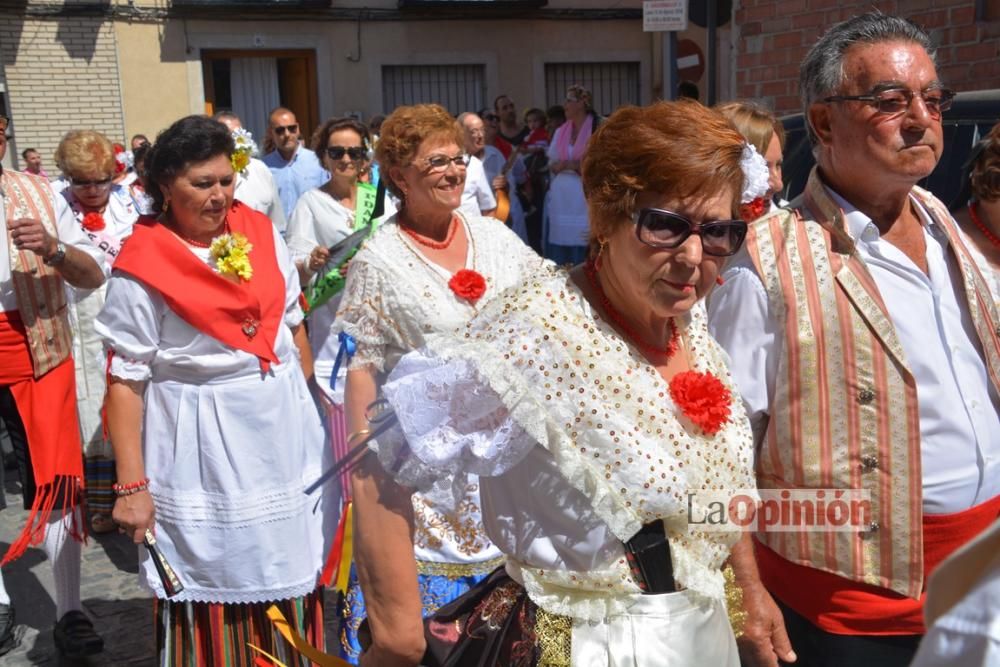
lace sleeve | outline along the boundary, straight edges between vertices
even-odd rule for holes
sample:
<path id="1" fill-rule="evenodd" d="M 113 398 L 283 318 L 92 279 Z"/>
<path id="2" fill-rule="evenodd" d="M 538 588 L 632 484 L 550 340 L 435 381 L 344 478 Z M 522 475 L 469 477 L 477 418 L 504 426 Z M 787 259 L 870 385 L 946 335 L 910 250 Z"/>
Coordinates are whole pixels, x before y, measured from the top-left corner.
<path id="1" fill-rule="evenodd" d="M 379 372 L 384 371 L 386 346 L 391 345 L 401 346 L 392 323 L 385 315 L 387 311 L 385 304 L 390 289 L 377 269 L 361 259 L 359 254 L 351 263 L 336 320 L 330 329 L 335 340 L 341 331 L 353 336 L 356 345 L 356 351 L 349 363 L 348 369 L 356 369 L 368 366 Z"/>
<path id="2" fill-rule="evenodd" d="M 115 273 L 108 281 L 105 305 L 95 321 L 95 331 L 102 337 L 106 353 L 111 354 L 110 372 L 112 376 L 131 381 L 146 381 L 152 376 L 151 365 L 158 351 L 159 333 L 163 304 L 159 296 L 151 293 L 138 281 L 126 275 Z"/>
<path id="3" fill-rule="evenodd" d="M 382 391 L 399 420 L 399 425 L 390 435 L 381 437 L 376 448 L 383 466 L 403 485 L 424 490 L 438 480 L 460 478 L 465 474 L 500 476 L 521 461 L 537 443 L 514 421 L 498 396 L 479 375 L 473 364 L 460 358 L 448 363 L 423 349 L 405 355 L 392 372 Z"/>

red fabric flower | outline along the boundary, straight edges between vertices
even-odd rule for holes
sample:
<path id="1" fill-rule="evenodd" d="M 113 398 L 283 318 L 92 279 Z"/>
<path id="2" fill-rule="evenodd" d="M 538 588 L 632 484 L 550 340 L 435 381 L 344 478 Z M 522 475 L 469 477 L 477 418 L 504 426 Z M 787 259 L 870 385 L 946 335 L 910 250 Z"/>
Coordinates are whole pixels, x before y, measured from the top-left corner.
<path id="1" fill-rule="evenodd" d="M 674 376 L 669 383 L 670 396 L 686 417 L 709 435 L 717 433 L 728 420 L 731 413 L 732 396 L 730 391 L 717 377 L 710 373 L 701 373 L 693 371 L 685 371 Z"/>
<path id="2" fill-rule="evenodd" d="M 486 282 L 483 276 L 476 271 L 465 269 L 461 269 L 453 275 L 448 284 L 450 289 L 459 297 L 474 303 L 482 297 L 486 290 Z"/>
<path id="3" fill-rule="evenodd" d="M 740 215 L 742 219 L 748 223 L 752 222 L 762 216 L 767 211 L 767 203 L 764 197 L 758 197 L 746 204 L 741 204 L 740 209 Z"/>
<path id="4" fill-rule="evenodd" d="M 115 167 L 115 174 L 120 174 L 126 170 L 128 166 L 125 147 L 121 144 L 115 143 L 113 149 L 116 162 Z"/>
<path id="5" fill-rule="evenodd" d="M 84 230 L 95 232 L 103 230 L 105 228 L 106 224 L 101 214 L 96 212 L 92 212 L 86 214 L 83 218 L 81 224 Z"/>

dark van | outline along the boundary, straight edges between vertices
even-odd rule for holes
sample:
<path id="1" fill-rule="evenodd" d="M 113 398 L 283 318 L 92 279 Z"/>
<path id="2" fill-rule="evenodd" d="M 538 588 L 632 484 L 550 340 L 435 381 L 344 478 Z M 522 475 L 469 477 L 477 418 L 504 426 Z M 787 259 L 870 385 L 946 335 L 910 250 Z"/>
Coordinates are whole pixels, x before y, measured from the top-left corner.
<path id="1" fill-rule="evenodd" d="M 929 190 L 945 203 L 952 206 L 965 204 L 956 201 L 962 186 L 962 169 L 973 147 L 1000 119 L 1000 89 L 986 90 L 958 93 L 951 108 L 943 114 L 944 151 L 933 173 L 921 182 L 920 186 Z M 789 201 L 802 192 L 815 161 L 805 129 L 803 113 L 781 117 L 786 135 L 783 175 L 784 188 L 783 197 Z"/>

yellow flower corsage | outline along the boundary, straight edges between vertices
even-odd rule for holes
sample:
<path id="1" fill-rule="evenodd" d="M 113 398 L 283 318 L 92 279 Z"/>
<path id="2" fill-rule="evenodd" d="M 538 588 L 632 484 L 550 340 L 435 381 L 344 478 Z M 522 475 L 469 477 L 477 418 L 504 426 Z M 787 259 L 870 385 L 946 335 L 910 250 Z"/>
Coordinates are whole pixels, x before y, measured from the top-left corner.
<path id="1" fill-rule="evenodd" d="M 252 250 L 253 246 L 243 234 L 236 232 L 229 234 L 224 234 L 213 239 L 210 248 L 210 255 L 215 261 L 217 270 L 222 274 L 235 276 L 245 281 L 249 281 L 253 273 L 248 254 Z"/>
<path id="2" fill-rule="evenodd" d="M 238 128 L 232 132 L 235 146 L 235 150 L 230 157 L 231 164 L 235 172 L 242 173 L 246 170 L 250 162 L 251 156 L 257 152 L 257 147 L 250 133 L 244 129 Z"/>

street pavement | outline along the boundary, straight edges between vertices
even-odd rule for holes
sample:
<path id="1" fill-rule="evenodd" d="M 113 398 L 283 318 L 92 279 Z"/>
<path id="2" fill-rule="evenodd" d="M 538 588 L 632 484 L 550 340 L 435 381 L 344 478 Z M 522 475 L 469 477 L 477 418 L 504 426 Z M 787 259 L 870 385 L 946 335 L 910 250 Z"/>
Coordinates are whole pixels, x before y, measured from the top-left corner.
<path id="1" fill-rule="evenodd" d="M 151 667 L 155 665 L 155 633 L 151 595 L 138 584 L 138 553 L 136 545 L 124 536 L 116 532 L 107 535 L 91 536 L 82 551 L 81 596 L 84 609 L 105 641 L 105 652 L 86 661 L 75 661 L 62 658 L 55 649 L 52 634 L 56 614 L 52 570 L 40 548 L 29 549 L 24 556 L 2 569 L 4 581 L 16 610 L 20 646 L 0 659 L 0 667 L 19 667 L 33 665 L 72 667 L 94 666 Z M 5 553 L 12 537 L 18 534 L 27 519 L 27 512 L 23 509 L 19 486 L 8 473 L 6 483 L 7 509 L 0 511 L 0 554 Z M 328 647 L 334 646 L 336 629 L 331 621 L 336 618 L 332 595 L 327 594 L 326 629 Z"/>

